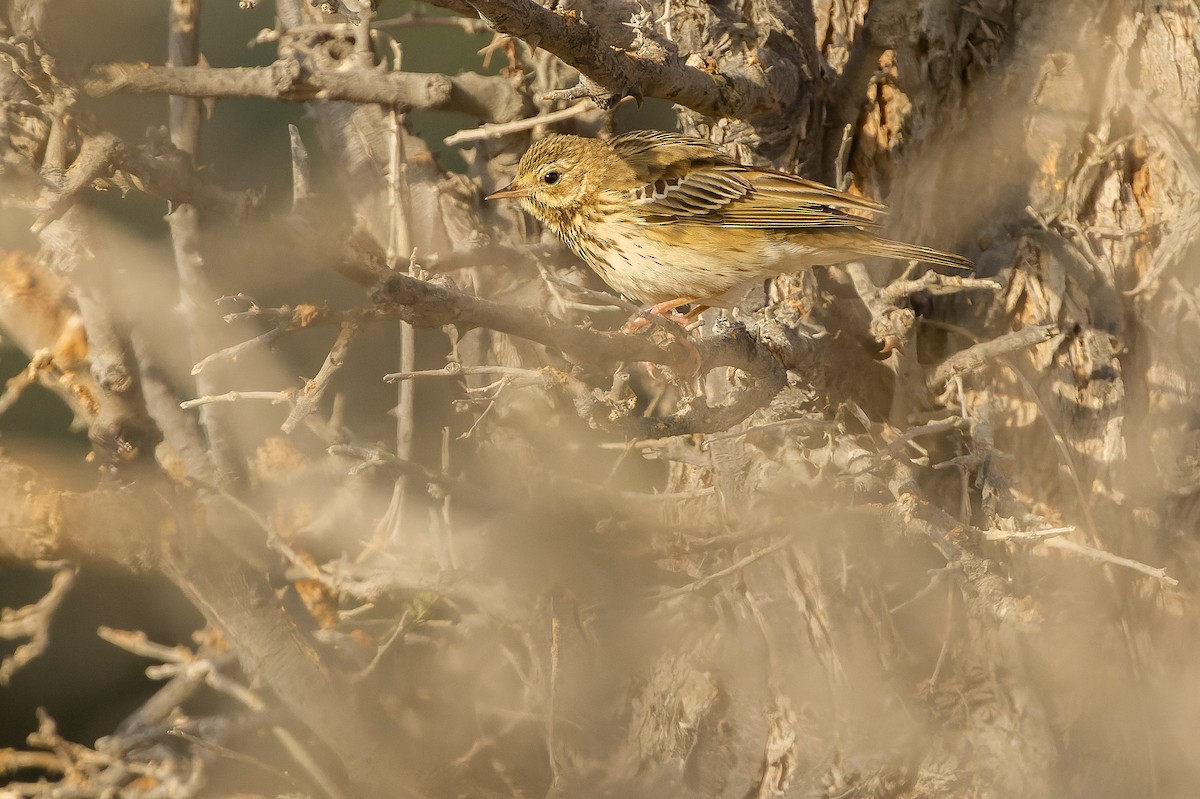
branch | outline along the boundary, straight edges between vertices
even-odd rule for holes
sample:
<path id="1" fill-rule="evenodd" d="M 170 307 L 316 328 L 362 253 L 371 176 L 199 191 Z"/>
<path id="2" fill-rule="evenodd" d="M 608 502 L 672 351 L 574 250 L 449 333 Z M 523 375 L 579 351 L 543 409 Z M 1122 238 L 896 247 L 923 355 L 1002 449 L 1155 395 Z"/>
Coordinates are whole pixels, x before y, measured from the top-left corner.
<path id="1" fill-rule="evenodd" d="M 201 407 L 215 403 L 225 403 L 240 402 L 246 400 L 266 400 L 274 404 L 291 403 L 294 392 L 290 389 L 281 391 L 231 391 L 218 395 L 208 395 L 183 401 L 179 403 L 181 409 L 188 410 L 192 408 Z"/>
<path id="2" fill-rule="evenodd" d="M 871 316 L 870 333 L 882 344 L 884 353 L 900 348 L 908 341 L 917 316 L 912 307 L 912 299 L 915 295 L 928 294 L 933 296 L 946 295 L 968 290 L 998 291 L 1001 287 L 996 280 L 945 275 L 929 270 L 918 278 L 897 280 L 880 287 L 875 285 L 870 274 L 863 262 L 851 262 L 845 270 Z"/>
<path id="3" fill-rule="evenodd" d="M 130 340 L 120 328 L 112 309 L 118 304 L 108 276 L 96 268 L 89 214 L 75 202 L 85 186 L 111 169 L 112 155 L 120 149 L 119 141 L 111 135 L 89 138 L 72 163 L 66 163 L 70 155 L 68 136 L 74 132 L 66 121 L 59 119 L 48 140 L 45 157 L 39 171 L 45 187 L 42 194 L 47 208 L 34 226 L 42 247 L 43 257 L 63 275 L 73 273 L 75 300 L 86 331 L 87 355 L 98 390 L 99 403 L 89 421 L 89 436 L 96 455 L 108 465 L 144 463 L 153 458 L 155 445 L 162 440 L 162 434 L 148 410 Z"/>
<path id="4" fill-rule="evenodd" d="M 459 111 L 490 121 L 503 122 L 521 117 L 524 104 L 511 83 L 504 77 L 467 74 L 450 77 L 438 73 L 382 72 L 370 70 L 347 72 L 313 68 L 294 59 L 283 59 L 265 67 L 243 68 L 175 67 L 125 63 L 110 63 L 93 67 L 83 82 L 84 91 L 97 98 L 119 92 L 207 98 L 256 97 L 292 102 L 306 102 L 314 100 L 340 100 L 361 103 L 373 103 L 406 111 L 414 108 Z"/>
<path id="5" fill-rule="evenodd" d="M 604 42 L 597 28 L 586 22 L 574 11 L 558 12 L 549 10 L 530 0 L 467 0 L 485 22 L 496 31 L 519 38 L 556 56 L 582 73 L 584 77 L 577 88 L 567 93 L 572 98 L 588 97 L 602 108 L 610 108 L 624 96 L 663 98 L 713 117 L 747 117 L 769 106 L 770 94 L 763 71 L 748 66 L 745 71 L 734 74 L 710 71 L 699 56 L 692 56 L 686 63 L 660 45 L 645 40 L 636 52 L 626 51 Z M 448 9 L 458 4 L 456 0 L 427 0 L 433 5 Z"/>
<path id="6" fill-rule="evenodd" d="M 188 334 L 189 350 L 193 360 L 212 350 L 218 340 L 211 311 L 214 295 L 202 246 L 203 236 L 200 216 L 194 205 L 176 204 L 167 217 L 179 280 L 179 306 Z M 205 407 L 198 416 L 205 435 L 204 452 L 197 459 L 202 469 L 197 476 L 218 481 L 227 486 L 241 482 L 245 475 L 244 461 L 238 453 L 228 414 L 217 407 Z M 170 5 L 168 40 L 168 61 L 174 67 L 191 67 L 199 62 L 200 0 L 174 0 Z M 172 143 L 194 165 L 198 159 L 202 128 L 202 103 L 197 99 L 172 96 L 169 100 L 169 132 Z M 196 393 L 203 395 L 215 394 L 224 384 L 222 376 L 212 371 L 195 375 Z"/>
<path id="7" fill-rule="evenodd" d="M 1153 567 L 1138 561 L 1113 554 L 1095 547 L 1063 538 L 1051 538 L 1042 542 L 1048 547 L 1075 553 L 1101 563 L 1106 563 L 1130 569 L 1154 578 L 1171 587 L 1179 586 L 1179 581 L 1169 576 L 1162 567 Z"/>
<path id="8" fill-rule="evenodd" d="M 540 382 L 552 379 L 545 371 L 513 367 L 485 365 L 481 366 L 465 366 L 457 362 L 451 362 L 441 369 L 402 372 L 388 374 L 383 377 L 385 382 L 391 383 L 423 377 L 452 377 L 476 375 L 496 375 L 516 379 L 525 379 Z"/>
<path id="9" fill-rule="evenodd" d="M 1047 547 L 1077 554 L 1098 562 L 1127 568 L 1157 579 L 1169 587 L 1173 588 L 1179 586 L 1179 581 L 1169 576 L 1164 568 L 1156 567 L 1085 544 L 1060 537 L 1077 529 L 1074 525 L 1030 531 L 1016 531 L 990 530 L 983 533 L 984 539 L 988 541 L 1000 541 L 1008 543 L 1020 543 L 1043 544 Z"/>
<path id="10" fill-rule="evenodd" d="M 77 577 L 77 567 L 62 562 L 47 564 L 39 564 L 39 568 L 56 568 L 49 590 L 36 602 L 17 609 L 0 608 L 0 639 L 9 640 L 28 639 L 16 646 L 12 654 L 0 659 L 0 686 L 8 686 L 15 672 L 34 659 L 43 654 L 50 641 L 50 627 L 56 613 Z"/>
<path id="11" fill-rule="evenodd" d="M 84 192 L 90 189 L 94 181 L 111 173 L 118 155 L 123 145 L 115 135 L 103 134 L 85 138 L 75 159 L 59 181 L 48 180 L 41 199 L 44 208 L 31 227 L 32 232 L 39 234 L 51 223 L 59 219 L 78 202 Z"/>
<path id="12" fill-rule="evenodd" d="M 723 432 L 740 423 L 756 411 L 766 407 L 787 384 L 786 370 L 782 361 L 743 326 L 738 325 L 719 335 L 706 337 L 697 342 L 702 372 L 721 367 L 740 369 L 747 377 L 741 382 L 735 381 L 723 401 L 711 406 L 702 395 L 682 404 L 677 412 L 669 416 L 633 416 L 631 405 L 598 390 L 576 399 L 577 411 L 597 427 L 614 428 L 628 436 L 640 439 L 661 438 L 698 433 Z"/>
<path id="13" fill-rule="evenodd" d="M 295 717 L 302 721 L 338 756 L 362 796 L 409 796 L 417 771 L 412 755 L 399 744 L 399 733 L 379 704 L 360 701 L 319 658 L 318 650 L 276 596 L 261 569 L 241 559 L 232 547 L 216 545 L 213 538 L 191 525 L 204 523 L 198 494 L 170 488 L 164 481 L 149 479 L 126 486 L 111 482 L 87 492 L 61 492 L 34 478 L 31 471 L 0 459 L 0 562 L 101 557 L 136 571 L 155 566 L 174 581 L 213 625 L 221 629 L 249 676 L 269 688 Z"/>
<path id="14" fill-rule="evenodd" d="M 930 380 L 930 389 L 936 392 L 948 381 L 957 376 L 980 368 L 989 360 L 1023 348 L 1035 345 L 1048 340 L 1058 333 L 1055 325 L 1034 325 L 974 345 L 949 357 L 938 366 Z"/>
<path id="15" fill-rule="evenodd" d="M 728 566 L 675 589 L 671 589 L 646 597 L 645 601 L 657 603 L 698 592 L 710 584 L 723 578 L 741 571 L 753 563 L 782 549 L 791 543 L 791 536 L 788 535 L 758 550 L 754 551 Z"/>
<path id="16" fill-rule="evenodd" d="M 157 561 L 156 545 L 148 539 L 171 514 L 170 508 L 163 506 L 163 498 L 134 486 L 108 482 L 91 491 L 79 493 L 64 492 L 37 479 L 35 472 L 0 457 L 0 563 L 28 563 L 51 560 L 79 560 L 86 557 L 107 559 L 135 571 L 145 569 Z"/>
<path id="17" fill-rule="evenodd" d="M 178 204 L 187 203 L 202 211 L 212 212 L 216 215 L 238 221 L 251 217 L 261 208 L 264 199 L 260 193 L 252 190 L 228 191 L 216 186 L 210 175 L 197 168 L 190 157 L 167 142 L 153 143 L 137 147 L 126 144 L 116 153 L 115 166 L 131 177 L 136 187 L 155 197 Z"/>
<path id="18" fill-rule="evenodd" d="M 500 138 L 544 125 L 551 125 L 586 113 L 595 107 L 592 103 L 583 101 L 559 110 L 510 122 L 487 124 L 471 129 L 460 130 L 442 140 L 446 146 L 456 146 L 486 140 Z"/>
<path id="19" fill-rule="evenodd" d="M 334 267 L 353 281 L 371 288 L 376 303 L 370 313 L 357 317 L 362 320 L 398 319 L 424 329 L 454 324 L 461 331 L 481 327 L 524 338 L 560 352 L 576 362 L 598 367 L 627 362 L 651 362 L 669 367 L 678 374 L 687 375 L 723 367 L 738 368 L 749 378 L 715 407 L 698 397 L 674 415 L 663 417 L 632 417 L 624 404 L 598 391 L 589 393 L 584 383 L 564 373 L 547 379 L 571 393 L 579 413 L 597 426 L 616 429 L 632 436 L 647 438 L 726 430 L 765 405 L 786 385 L 786 366 L 811 361 L 812 340 L 801 342 L 778 331 L 762 342 L 740 325 L 722 334 L 688 343 L 682 330 L 669 344 L 659 344 L 651 337 L 601 331 L 571 325 L 541 310 L 498 303 L 461 292 L 446 280 L 431 282 L 389 269 L 362 251 L 350 250 L 337 256 L 342 262 Z M 267 319 L 278 325 L 270 334 L 336 321 L 349 325 L 348 316 L 306 304 L 300 308 L 259 309 L 230 317 Z M 434 375 L 450 375 L 452 370 L 437 370 Z M 273 401 L 284 397 L 270 394 Z"/>
<path id="20" fill-rule="evenodd" d="M 374 314 L 376 318 L 397 318 L 421 328 L 455 325 L 462 332 L 479 326 L 539 343 L 584 363 L 606 364 L 630 361 L 648 361 L 680 369 L 690 360 L 686 346 L 679 343 L 664 347 L 658 346 L 647 337 L 591 330 L 570 325 L 541 310 L 507 305 L 466 294 L 448 282 L 425 281 L 365 260 L 357 253 L 355 262 L 336 266 L 347 277 L 369 287 L 376 303 Z"/>
<path id="21" fill-rule="evenodd" d="M 277 327 L 250 339 L 230 346 L 204 357 L 192 367 L 191 374 L 196 376 L 213 364 L 225 361 L 236 361 L 243 352 L 258 347 L 270 347 L 286 330 L 282 327 Z M 232 321 L 228 315 L 226 321 Z"/>
<path id="22" fill-rule="evenodd" d="M 416 795 L 411 786 L 420 779 L 414 751 L 402 745 L 400 733 L 381 705 L 353 692 L 321 658 L 321 654 L 307 634 L 278 599 L 262 573 L 193 529 L 179 535 L 164 565 L 164 572 L 185 592 L 210 623 L 223 631 L 248 675 L 271 690 L 281 703 L 336 755 L 356 789 L 354 795 L 369 797 L 406 797 Z"/>
<path id="23" fill-rule="evenodd" d="M 990 617 L 1019 629 L 1034 629 L 1042 622 L 1038 611 L 1016 598 L 1008 581 L 980 551 L 977 543 L 987 539 L 986 532 L 964 525 L 942 509 L 920 499 L 916 491 L 916 484 L 904 476 L 890 485 L 895 501 L 888 511 L 897 515 L 910 528 L 925 536 L 939 549 L 949 562 L 958 566 L 961 571 L 960 585 L 970 611 L 982 617 Z M 907 476 L 910 470 L 901 467 L 900 474 Z"/>
<path id="24" fill-rule="evenodd" d="M 353 323 L 345 323 L 317 375 L 306 383 L 300 391 L 293 395 L 294 399 L 293 408 L 281 428 L 283 432 L 290 434 L 303 419 L 315 411 L 326 391 L 334 375 L 343 366 L 353 340 L 361 330 Z"/>

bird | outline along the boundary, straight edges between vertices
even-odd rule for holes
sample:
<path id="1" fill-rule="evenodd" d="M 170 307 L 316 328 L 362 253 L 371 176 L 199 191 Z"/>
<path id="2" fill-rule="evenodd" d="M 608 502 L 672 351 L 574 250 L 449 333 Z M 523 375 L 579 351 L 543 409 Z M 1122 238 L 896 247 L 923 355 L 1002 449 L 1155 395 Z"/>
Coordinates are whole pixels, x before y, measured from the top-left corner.
<path id="1" fill-rule="evenodd" d="M 973 261 L 960 255 L 881 237 L 881 220 L 887 209 L 879 203 L 785 172 L 739 163 L 711 141 L 672 132 L 641 130 L 603 139 L 553 133 L 533 143 L 519 160 L 515 177 L 508 185 L 486 196 L 486 200 L 519 199 L 526 210 L 552 231 L 614 290 L 632 301 L 646 303 L 650 313 L 666 315 L 683 306 L 695 304 L 687 318 L 708 307 L 730 308 L 742 299 L 749 288 L 767 278 L 869 255 L 917 261 L 972 271 Z"/>

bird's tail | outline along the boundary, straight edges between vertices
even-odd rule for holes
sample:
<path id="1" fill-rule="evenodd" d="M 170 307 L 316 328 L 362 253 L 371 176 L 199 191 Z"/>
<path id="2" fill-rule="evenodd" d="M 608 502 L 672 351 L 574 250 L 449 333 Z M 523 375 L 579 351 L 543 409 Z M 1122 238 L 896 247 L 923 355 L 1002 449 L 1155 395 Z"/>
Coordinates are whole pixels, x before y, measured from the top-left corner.
<path id="1" fill-rule="evenodd" d="M 903 260 L 914 260 L 947 267 L 968 272 L 974 272 L 975 266 L 973 261 L 961 255 L 887 239 L 871 237 L 863 239 L 859 244 L 859 250 L 862 254 L 879 256 Z"/>

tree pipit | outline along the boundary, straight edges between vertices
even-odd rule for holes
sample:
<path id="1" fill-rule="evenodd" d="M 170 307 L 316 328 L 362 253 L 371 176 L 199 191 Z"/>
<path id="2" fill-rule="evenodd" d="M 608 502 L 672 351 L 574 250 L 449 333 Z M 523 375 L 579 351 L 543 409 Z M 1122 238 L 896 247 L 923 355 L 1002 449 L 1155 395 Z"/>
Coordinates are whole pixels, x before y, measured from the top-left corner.
<path id="1" fill-rule="evenodd" d="M 690 316 L 708 306 L 729 307 L 741 299 L 750 286 L 766 278 L 867 255 L 914 260 L 971 271 L 973 263 L 963 256 L 881 237 L 879 219 L 887 210 L 878 203 L 791 174 L 738 163 L 709 141 L 672 133 L 639 130 L 607 140 L 553 134 L 535 142 L 521 158 L 514 181 L 487 199 L 518 198 L 531 214 L 551 229 L 611 287 L 630 299 L 650 304 L 649 312 L 663 315 L 689 303 L 700 303 Z"/>

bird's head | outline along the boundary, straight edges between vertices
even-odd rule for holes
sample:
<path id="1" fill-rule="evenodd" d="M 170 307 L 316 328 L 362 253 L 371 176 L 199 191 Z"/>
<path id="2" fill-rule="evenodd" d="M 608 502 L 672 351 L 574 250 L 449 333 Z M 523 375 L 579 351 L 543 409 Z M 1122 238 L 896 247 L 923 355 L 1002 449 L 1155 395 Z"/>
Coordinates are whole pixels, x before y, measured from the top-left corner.
<path id="1" fill-rule="evenodd" d="M 509 185 L 487 196 L 487 200 L 510 198 L 521 199 L 534 215 L 541 217 L 540 210 L 547 209 L 561 212 L 584 204 L 587 197 L 598 191 L 612 176 L 613 169 L 622 166 L 620 158 L 609 144 L 600 140 L 559 134 L 553 134 L 534 143 L 520 159 L 515 177 Z"/>

